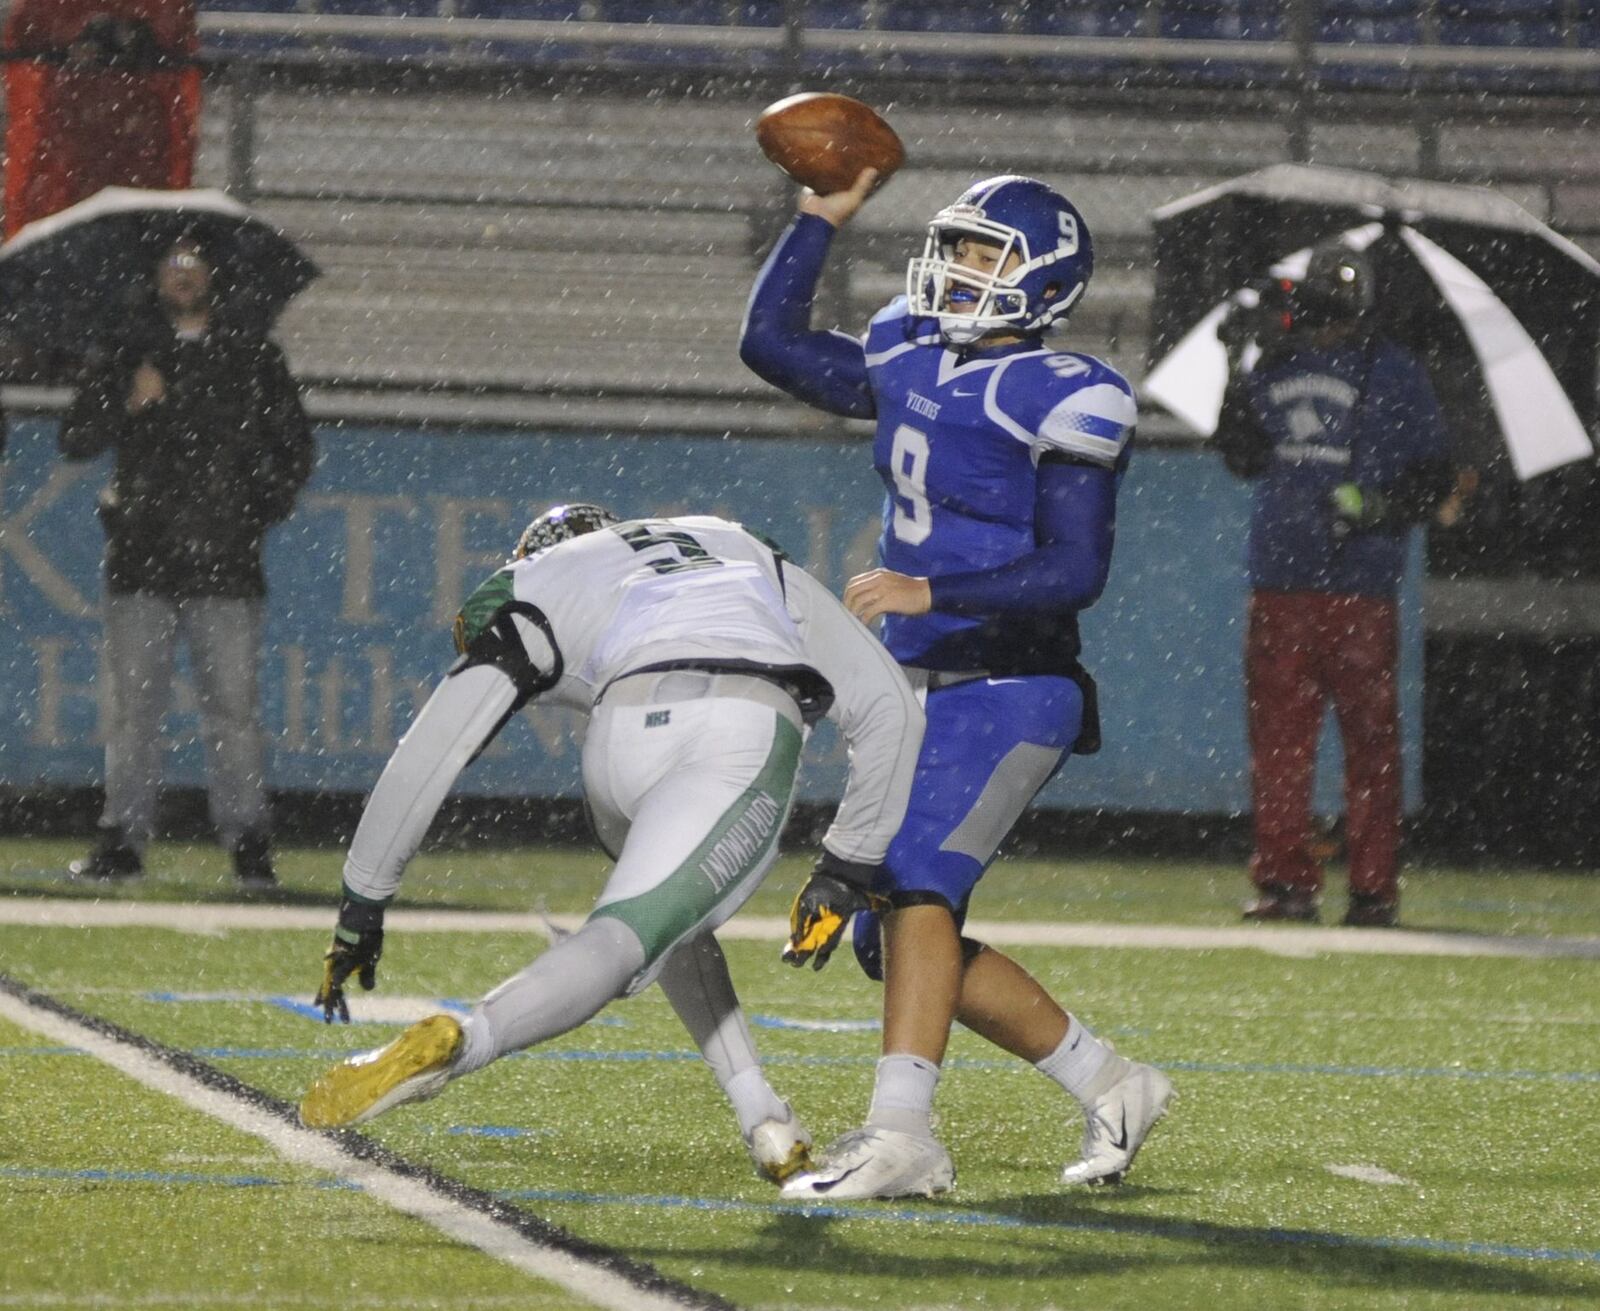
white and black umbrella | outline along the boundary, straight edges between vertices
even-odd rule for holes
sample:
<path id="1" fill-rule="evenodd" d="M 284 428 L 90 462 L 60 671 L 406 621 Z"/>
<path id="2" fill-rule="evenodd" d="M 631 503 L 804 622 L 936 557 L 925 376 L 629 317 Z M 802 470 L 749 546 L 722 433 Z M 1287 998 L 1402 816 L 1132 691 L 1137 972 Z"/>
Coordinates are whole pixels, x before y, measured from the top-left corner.
<path id="1" fill-rule="evenodd" d="M 1600 351 L 1600 263 L 1507 198 L 1483 189 L 1301 165 L 1280 165 L 1204 190 L 1154 212 L 1157 265 L 1150 368 L 1143 392 L 1204 436 L 1215 431 L 1227 374 L 1226 353 L 1215 332 L 1237 293 L 1262 276 L 1299 277 L 1313 245 L 1333 237 L 1369 253 L 1375 270 L 1377 327 L 1414 350 L 1427 363 L 1451 425 L 1459 430 L 1490 418 L 1503 439 L 1516 477 L 1525 480 L 1595 453 L 1587 428 L 1596 415 L 1596 358 Z"/>
<path id="2" fill-rule="evenodd" d="M 96 341 L 114 340 L 124 328 L 131 307 L 148 294 L 155 262 L 179 235 L 193 234 L 201 240 L 214 267 L 213 284 L 219 317 L 237 326 L 265 332 L 288 302 L 320 272 L 287 235 L 220 190 L 150 190 L 110 187 L 69 208 L 27 225 L 0 247 L 0 314 L 11 331 L 32 347 L 80 352 Z"/>

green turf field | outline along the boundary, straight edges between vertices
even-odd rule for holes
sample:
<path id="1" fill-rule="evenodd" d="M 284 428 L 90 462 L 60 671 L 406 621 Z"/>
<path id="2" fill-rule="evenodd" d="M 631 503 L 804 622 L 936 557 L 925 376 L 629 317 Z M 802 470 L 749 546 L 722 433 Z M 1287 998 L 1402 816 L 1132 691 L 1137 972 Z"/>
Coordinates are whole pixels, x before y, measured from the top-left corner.
<path id="1" fill-rule="evenodd" d="M 751 1173 L 730 1115 L 657 991 L 613 1006 L 596 1023 L 366 1126 L 366 1134 L 399 1154 L 743 1307 L 1537 1308 L 1600 1305 L 1600 960 L 1202 950 L 1025 948 L 1014 953 L 1101 1033 L 1172 1074 L 1180 1096 L 1123 1187 L 1065 1193 L 1054 1180 L 1077 1140 L 1077 1116 L 1053 1084 L 961 1033 L 940 1091 L 941 1128 L 961 1175 L 948 1201 L 841 1204 L 820 1214 L 785 1205 Z M 583 1301 L 445 1236 L 427 1224 L 50 1038 L 0 1019 L 0 1307 L 568 1307 Z M 296 1006 L 314 989 L 325 931 L 255 928 L 208 934 L 149 928 L 53 928 L 0 923 L 0 972 L 74 1008 L 190 1053 L 270 1095 L 292 1100 L 321 1065 L 393 1035 L 397 1023 L 328 1028 Z M 727 952 L 776 1084 L 823 1139 L 851 1126 L 865 1108 L 876 1052 L 876 992 L 842 956 L 820 975 L 781 967 L 775 944 L 733 942 Z M 1220 866 L 1011 861 L 995 869 L 985 917 L 1234 927 L 1243 876 Z M 1437 871 L 1413 875 L 1407 890 L 1407 922 L 1453 932 L 1600 935 L 1600 878 Z M 407 880 L 407 900 L 439 906 L 580 911 L 604 874 L 600 857 L 570 851 L 425 855 Z M 393 932 L 370 1005 L 426 1009 L 483 993 L 543 945 L 518 934 Z M 154 853 L 152 878 L 117 897 L 191 902 L 233 897 L 220 853 L 165 846 Z M 0 858 L 1 909 L 58 888 L 43 874 L 77 853 L 76 844 L 8 843 Z M 285 904 L 326 900 L 337 883 L 337 852 L 289 852 L 282 859 Z M 777 912 L 802 865 L 790 861 L 752 909 Z"/>

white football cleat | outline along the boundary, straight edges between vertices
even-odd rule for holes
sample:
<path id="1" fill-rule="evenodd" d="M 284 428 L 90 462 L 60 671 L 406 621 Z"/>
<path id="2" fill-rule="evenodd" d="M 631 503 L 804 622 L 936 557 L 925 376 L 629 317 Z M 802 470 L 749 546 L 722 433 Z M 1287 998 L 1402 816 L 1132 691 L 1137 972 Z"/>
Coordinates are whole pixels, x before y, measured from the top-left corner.
<path id="1" fill-rule="evenodd" d="M 780 1185 L 793 1176 L 813 1169 L 809 1151 L 813 1138 L 790 1108 L 787 1119 L 770 1118 L 755 1126 L 744 1139 L 757 1172 L 761 1177 Z"/>
<path id="2" fill-rule="evenodd" d="M 1123 1179 L 1149 1132 L 1164 1114 L 1173 1091 L 1169 1078 L 1155 1067 L 1125 1060 L 1113 1054 L 1110 1058 L 1128 1068 L 1086 1108 L 1081 1160 L 1064 1167 L 1061 1177 L 1064 1184 L 1113 1184 Z"/>
<path id="3" fill-rule="evenodd" d="M 954 1186 L 955 1172 L 949 1153 L 935 1139 L 870 1126 L 848 1132 L 824 1150 L 818 1168 L 790 1179 L 780 1191 L 783 1199 L 823 1201 L 923 1196 L 930 1197 L 947 1192 Z"/>

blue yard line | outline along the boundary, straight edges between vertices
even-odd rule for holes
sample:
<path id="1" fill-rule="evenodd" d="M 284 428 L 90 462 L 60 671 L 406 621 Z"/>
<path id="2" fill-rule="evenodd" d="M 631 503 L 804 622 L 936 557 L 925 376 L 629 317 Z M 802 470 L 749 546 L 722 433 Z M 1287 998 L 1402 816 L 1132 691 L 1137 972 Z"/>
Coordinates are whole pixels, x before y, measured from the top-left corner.
<path id="1" fill-rule="evenodd" d="M 319 1023 L 326 1023 L 323 1006 L 295 997 L 280 995 L 262 998 L 261 1001 L 304 1018 L 311 1019 Z M 435 1003 L 440 1009 L 463 1015 L 470 1013 L 473 1003 L 454 999 L 438 999 Z M 369 1021 L 353 1017 L 354 1023 L 394 1023 L 391 1021 Z"/>
<path id="2" fill-rule="evenodd" d="M 191 1172 L 175 1172 L 144 1170 L 117 1170 L 92 1168 L 0 1167 L 0 1179 L 178 1185 L 204 1185 L 239 1188 L 294 1186 L 359 1190 L 359 1185 L 340 1179 L 287 1180 L 261 1175 L 222 1175 Z"/>
<path id="3" fill-rule="evenodd" d="M 27 1046 L 0 1047 L 0 1058 L 13 1057 L 27 1057 L 61 1055 L 81 1056 L 86 1054 L 82 1049 L 69 1046 L 38 1046 Z"/>
<path id="4" fill-rule="evenodd" d="M 916 1209 L 897 1205 L 858 1205 L 748 1202 L 725 1199 L 600 1193 L 567 1190 L 531 1189 L 500 1191 L 496 1195 L 511 1201 L 690 1210 L 795 1216 L 813 1220 L 863 1220 L 926 1225 L 1105 1234 L 1187 1241 L 1250 1243 L 1356 1249 L 1420 1251 L 1442 1255 L 1487 1257 L 1547 1262 L 1600 1263 L 1600 1250 L 1569 1249 L 1488 1242 L 1436 1239 L 1402 1236 L 1361 1236 L 1322 1231 L 1240 1227 L 1149 1217 L 1084 1220 L 1042 1220 L 983 1211 L 946 1209 L 936 1205 Z"/>
<path id="5" fill-rule="evenodd" d="M 337 1049 L 263 1048 L 241 1048 L 225 1047 L 192 1049 L 191 1054 L 206 1059 L 265 1060 L 314 1060 L 328 1062 L 341 1060 L 372 1048 L 363 1046 Z"/>
<path id="6" fill-rule="evenodd" d="M 731 1199 L 604 1193 L 555 1189 L 498 1190 L 495 1195 L 506 1200 L 579 1205 L 797 1216 L 812 1220 L 862 1220 L 924 1225 L 1103 1234 L 1184 1241 L 1264 1243 L 1278 1245 L 1426 1252 L 1435 1254 L 1548 1262 L 1600 1264 L 1600 1250 L 1542 1247 L 1482 1241 L 1448 1240 L 1406 1236 L 1357 1236 L 1332 1232 L 1274 1228 L 1256 1229 L 1145 1217 L 1122 1220 L 1043 1220 L 981 1211 L 897 1206 L 745 1202 Z M 243 1188 L 295 1186 L 360 1191 L 359 1185 L 341 1179 L 285 1180 L 263 1175 L 225 1175 L 147 1170 L 75 1169 L 36 1167 L 0 1167 L 0 1179 L 67 1182 L 150 1184 Z M 499 1132 L 496 1126 L 460 1126 L 450 1132 Z"/>
<path id="7" fill-rule="evenodd" d="M 221 994 L 213 995 L 164 990 L 142 992 L 141 1000 L 169 1004 L 260 1004 L 267 1005 L 319 1023 L 326 1023 L 322 1007 L 300 996 L 277 994 L 245 995 Z M 457 998 L 430 999 L 430 1004 L 442 1010 L 463 1015 L 470 1014 L 476 1003 L 470 1000 Z M 620 1016 L 600 1015 L 587 1022 L 595 1027 L 626 1027 L 627 1021 Z M 394 1020 L 374 1020 L 353 1016 L 349 1024 L 396 1025 Z"/>
<path id="8" fill-rule="evenodd" d="M 549 1136 L 553 1131 L 546 1129 L 531 1129 L 513 1126 L 497 1125 L 453 1125 L 443 1130 L 447 1135 L 490 1138 L 519 1138 Z"/>
<path id="9" fill-rule="evenodd" d="M 1169 1060 L 1152 1062 L 1168 1072 L 1185 1073 L 1408 1079 L 1444 1079 L 1496 1082 L 1600 1084 L 1600 1071 L 1484 1070 L 1448 1067 L 1418 1067 L 1270 1062 L 1218 1062 Z M 554 1050 L 533 1049 L 510 1054 L 500 1059 L 563 1062 L 626 1063 L 693 1063 L 701 1059 L 696 1051 L 681 1050 L 622 1049 L 618 1050 L 584 1049 Z M 338 1061 L 371 1048 L 363 1046 L 336 1049 L 213 1047 L 192 1049 L 192 1054 L 209 1060 L 297 1060 Z M 770 1066 L 874 1067 L 877 1055 L 806 1055 L 769 1052 L 763 1062 Z M 945 1069 L 999 1070 L 1017 1074 L 1029 1068 L 1013 1059 L 957 1058 L 947 1059 Z M 0 1046 L 0 1058 L 84 1053 L 71 1047 Z"/>

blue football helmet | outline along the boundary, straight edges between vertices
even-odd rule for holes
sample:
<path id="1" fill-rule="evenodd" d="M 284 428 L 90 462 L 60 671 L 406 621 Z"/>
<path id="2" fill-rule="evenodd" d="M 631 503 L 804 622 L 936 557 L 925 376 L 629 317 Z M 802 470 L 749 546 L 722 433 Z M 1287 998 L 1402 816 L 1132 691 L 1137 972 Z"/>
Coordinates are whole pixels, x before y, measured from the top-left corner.
<path id="1" fill-rule="evenodd" d="M 907 293 L 912 313 L 938 319 L 945 340 L 963 345 L 995 332 L 1038 334 L 1064 319 L 1084 292 L 1092 273 L 1093 257 L 1089 228 L 1078 210 L 1060 193 L 1035 179 L 1006 174 L 975 183 L 930 222 L 923 252 L 908 265 Z M 972 239 L 1000 250 L 993 273 L 956 264 L 958 244 Z M 1003 271 L 1014 252 L 1020 261 L 1008 274 Z"/>
<path id="2" fill-rule="evenodd" d="M 557 544 L 620 522 L 617 516 L 605 507 L 590 503 L 570 503 L 551 507 L 530 522 L 519 537 L 512 559 L 520 560 Z"/>

